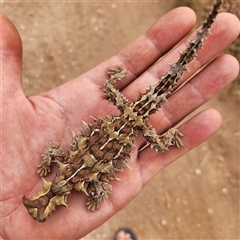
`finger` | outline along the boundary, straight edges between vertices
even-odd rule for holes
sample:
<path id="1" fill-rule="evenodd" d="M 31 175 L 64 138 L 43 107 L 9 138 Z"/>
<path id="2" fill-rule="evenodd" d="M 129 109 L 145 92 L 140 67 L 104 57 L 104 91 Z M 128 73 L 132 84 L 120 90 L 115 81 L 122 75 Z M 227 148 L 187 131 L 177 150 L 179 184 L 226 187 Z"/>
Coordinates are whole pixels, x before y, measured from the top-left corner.
<path id="1" fill-rule="evenodd" d="M 143 151 L 139 153 L 139 162 L 138 160 L 139 167 L 139 171 L 143 185 L 144 185 L 157 173 L 162 169 L 192 149 L 199 145 L 206 140 L 216 132 L 220 126 L 221 122 L 221 116 L 216 110 L 210 109 L 211 110 L 206 110 L 198 114 L 182 125 L 179 129 L 184 135 L 184 137 L 182 137 L 183 145 L 180 149 L 174 147 L 170 148 L 170 150 L 163 153 L 157 153 L 149 147 Z"/>
<path id="2" fill-rule="evenodd" d="M 230 55 L 222 55 L 217 58 L 205 69 L 201 72 L 193 79 L 181 89 L 177 93 L 177 94 L 172 96 L 173 104 L 165 105 L 164 114 L 170 121 L 174 125 L 181 120 L 187 115 L 206 102 L 213 97 L 236 78 L 238 74 L 239 70 L 239 64 L 237 60 Z M 184 106 L 182 109 L 179 106 Z M 179 105 L 178 108 L 176 105 Z M 167 113 L 171 113 L 170 115 Z"/>
<path id="3" fill-rule="evenodd" d="M 91 76 L 90 78 L 96 83 L 102 85 L 105 83 L 106 75 L 106 70 L 110 67 L 120 65 L 128 70 L 128 76 L 126 80 L 118 85 L 120 89 L 127 85 L 128 83 L 134 79 L 144 71 L 158 59 L 171 49 L 176 44 L 184 37 L 189 33 L 194 25 L 195 21 L 195 16 L 194 12 L 190 9 L 185 7 L 181 7 L 173 10 L 168 13 L 161 18 L 144 34 L 121 50 L 114 56 L 93 69 L 93 70 L 87 73 L 87 76 Z M 188 17 L 186 22 L 186 16 Z"/>
<path id="4" fill-rule="evenodd" d="M 239 34 L 239 21 L 234 15 L 227 13 L 223 13 L 218 15 L 216 20 L 213 24 L 211 29 L 211 33 L 208 37 L 203 44 L 203 49 L 198 51 L 198 57 L 193 60 L 189 65 L 189 72 L 184 72 L 182 80 L 178 82 L 179 84 L 187 79 L 191 75 L 228 46 L 236 39 Z M 169 63 L 173 63 L 177 61 L 179 57 L 179 52 L 184 51 L 185 50 L 189 40 L 192 40 L 195 36 L 197 32 L 194 32 L 186 39 L 175 49 L 160 61 L 153 66 L 135 81 L 129 85 L 127 89 L 124 89 L 123 94 L 129 98 L 133 98 L 134 99 L 138 96 L 139 92 L 144 92 L 147 87 L 154 84 L 159 80 L 159 76 L 163 76 L 169 68 Z"/>
<path id="5" fill-rule="evenodd" d="M 21 85 L 22 63 L 22 46 L 20 37 L 15 27 L 9 19 L 5 16 L 1 14 L 0 19 L 1 22 L 0 27 L 1 41 L 0 52 L 0 56 L 2 64 L 2 69 L 1 67 L 3 82 L 3 93 L 7 96 L 13 96 L 17 92 L 22 92 Z M 5 101 L 9 98 L 3 98 Z"/>

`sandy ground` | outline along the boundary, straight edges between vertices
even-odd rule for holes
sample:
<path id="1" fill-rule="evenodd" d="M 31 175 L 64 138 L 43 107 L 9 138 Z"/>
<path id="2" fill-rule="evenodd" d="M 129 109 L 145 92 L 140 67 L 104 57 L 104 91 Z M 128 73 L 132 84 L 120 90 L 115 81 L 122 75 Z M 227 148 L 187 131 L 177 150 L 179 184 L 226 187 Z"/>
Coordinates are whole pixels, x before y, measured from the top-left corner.
<path id="1" fill-rule="evenodd" d="M 137 234 L 140 239 L 239 239 L 239 102 L 236 97 L 229 94 L 225 96 L 217 96 L 201 108 L 215 108 L 222 114 L 223 122 L 220 130 L 209 140 L 156 175 L 138 196 L 125 208 L 100 227 L 83 239 L 113 239 L 114 233 L 121 226 L 131 227 Z M 160 17 L 166 12 L 175 6 L 176 2 L 172 1 L 146 2 L 135 1 L 115 2 L 59 2 L 12 2 L 5 1 L 2 6 L 2 12 L 8 16 L 15 24 L 22 38 L 24 51 L 23 56 L 24 69 L 23 74 L 23 88 L 27 95 L 37 94 L 53 88 L 77 76 L 111 56 L 125 45 L 139 36 Z"/>

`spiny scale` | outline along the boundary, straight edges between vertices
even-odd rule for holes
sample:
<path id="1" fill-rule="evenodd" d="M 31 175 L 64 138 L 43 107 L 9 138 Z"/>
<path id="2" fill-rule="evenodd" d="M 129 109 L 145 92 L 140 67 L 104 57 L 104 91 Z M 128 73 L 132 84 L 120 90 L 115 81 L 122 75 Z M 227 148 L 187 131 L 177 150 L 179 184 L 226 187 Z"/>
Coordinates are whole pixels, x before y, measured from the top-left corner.
<path id="1" fill-rule="evenodd" d="M 167 150 L 170 145 L 181 147 L 182 143 L 180 139 L 182 135 L 177 129 L 173 128 L 169 129 L 164 135 L 160 136 L 155 131 L 147 122 L 148 117 L 155 112 L 173 91 L 184 71 L 188 70 L 188 65 L 196 56 L 210 30 L 222 1 L 217 0 L 212 10 L 207 19 L 203 22 L 202 27 L 197 33 L 195 38 L 189 42 L 187 49 L 181 53 L 177 62 L 170 65 L 170 68 L 164 76 L 160 77 L 160 81 L 138 97 L 135 102 L 129 103 L 125 97 L 117 90 L 113 86 L 116 82 L 121 81 L 126 77 L 126 70 L 120 67 L 116 68 L 110 68 L 108 72 L 110 78 L 105 85 L 105 93 L 113 103 L 117 106 L 121 113 L 119 116 L 108 117 L 104 120 L 95 118 L 92 125 L 85 123 L 82 132 L 73 136 L 73 141 L 70 145 L 67 155 L 58 144 L 54 142 L 49 145 L 44 152 L 42 162 L 38 167 L 38 174 L 42 177 L 47 175 L 50 171 L 50 166 L 52 162 L 57 162 L 60 173 L 52 182 L 48 182 L 43 179 L 43 187 L 42 191 L 31 197 L 23 197 L 23 202 L 29 213 L 34 219 L 41 222 L 46 220 L 56 206 L 61 205 L 66 207 L 67 197 L 73 189 L 84 192 L 88 197 L 87 204 L 87 209 L 93 211 L 99 207 L 100 203 L 106 199 L 112 190 L 109 180 L 117 179 L 115 172 L 121 171 L 128 166 L 127 159 L 132 157 L 131 152 L 134 140 L 134 130 L 140 130 L 148 143 L 157 151 L 162 151 Z"/>

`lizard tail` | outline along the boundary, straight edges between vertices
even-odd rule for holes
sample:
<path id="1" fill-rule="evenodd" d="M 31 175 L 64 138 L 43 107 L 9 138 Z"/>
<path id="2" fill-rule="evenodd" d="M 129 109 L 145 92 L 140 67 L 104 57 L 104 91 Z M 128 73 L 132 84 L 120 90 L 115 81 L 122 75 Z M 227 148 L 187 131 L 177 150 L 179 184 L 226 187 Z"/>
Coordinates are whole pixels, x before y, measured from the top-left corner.
<path id="1" fill-rule="evenodd" d="M 23 196 L 23 203 L 24 205 L 27 209 L 32 218 L 40 222 L 44 222 L 47 218 L 55 209 L 56 205 L 61 205 L 67 207 L 66 201 L 67 195 L 68 197 L 69 192 L 68 192 L 63 195 L 59 196 L 53 193 L 51 190 L 52 183 L 47 181 L 43 179 L 43 189 L 35 195 L 31 197 L 27 197 Z"/>

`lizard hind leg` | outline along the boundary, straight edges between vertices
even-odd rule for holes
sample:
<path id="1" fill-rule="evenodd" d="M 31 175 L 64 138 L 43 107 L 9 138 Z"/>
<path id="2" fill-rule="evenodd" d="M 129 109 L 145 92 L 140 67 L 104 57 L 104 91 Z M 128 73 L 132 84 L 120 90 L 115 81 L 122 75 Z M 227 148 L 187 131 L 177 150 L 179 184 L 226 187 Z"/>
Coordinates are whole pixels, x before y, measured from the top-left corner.
<path id="1" fill-rule="evenodd" d="M 165 146 L 177 146 L 175 147 L 179 148 L 183 146 L 182 140 L 181 142 L 181 137 L 184 135 L 176 128 L 170 128 L 167 132 L 162 135 L 161 137 Z"/>
<path id="2" fill-rule="evenodd" d="M 37 172 L 41 177 L 45 176 L 51 171 L 50 167 L 52 162 L 56 162 L 58 161 L 63 163 L 67 163 L 67 158 L 65 153 L 61 147 L 56 142 L 52 142 L 45 150 L 43 154 L 43 159 L 41 163 L 36 167 L 38 168 Z"/>
<path id="3" fill-rule="evenodd" d="M 93 211 L 99 208 L 100 204 L 106 199 L 111 192 L 112 191 L 112 187 L 109 183 L 105 182 L 91 182 L 89 185 L 87 190 L 90 197 L 88 199 L 86 204 L 87 208 L 89 211 Z"/>
<path id="4" fill-rule="evenodd" d="M 178 148 L 179 148 L 184 145 L 183 144 L 181 140 L 181 138 L 183 135 L 178 129 L 174 128 L 170 128 L 168 131 L 161 135 L 158 135 L 154 129 L 148 124 L 142 123 L 141 128 L 143 135 L 147 142 L 157 151 L 162 151 L 168 150 L 168 147 L 171 146 L 175 146 Z"/>

